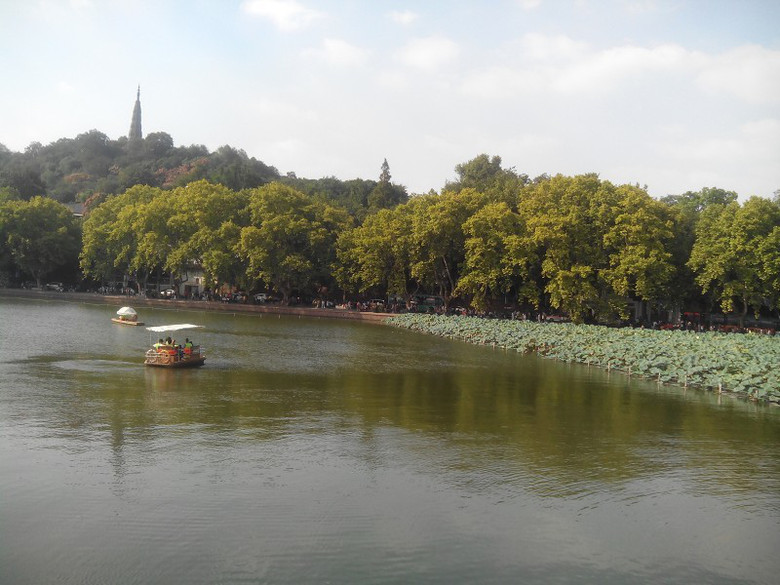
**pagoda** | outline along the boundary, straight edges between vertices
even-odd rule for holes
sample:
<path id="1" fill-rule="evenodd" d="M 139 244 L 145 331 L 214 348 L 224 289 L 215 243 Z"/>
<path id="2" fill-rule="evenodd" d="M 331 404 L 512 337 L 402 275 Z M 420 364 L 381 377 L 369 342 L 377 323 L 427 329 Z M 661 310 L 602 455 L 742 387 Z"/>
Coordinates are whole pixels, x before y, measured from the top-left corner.
<path id="1" fill-rule="evenodd" d="M 137 90 L 137 98 L 134 107 L 132 117 L 131 125 L 128 137 L 129 141 L 142 140 L 141 110 L 140 99 L 140 84 Z"/>

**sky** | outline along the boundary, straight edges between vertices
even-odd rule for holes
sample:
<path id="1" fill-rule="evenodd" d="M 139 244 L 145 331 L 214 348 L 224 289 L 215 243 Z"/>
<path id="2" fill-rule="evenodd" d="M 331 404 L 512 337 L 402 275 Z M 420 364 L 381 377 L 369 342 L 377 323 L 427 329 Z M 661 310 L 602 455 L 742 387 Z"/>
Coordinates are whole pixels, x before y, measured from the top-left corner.
<path id="1" fill-rule="evenodd" d="M 114 140 L 128 133 L 137 88 L 140 84 L 144 134 L 165 131 L 178 147 L 202 143 L 211 151 L 228 144 L 279 170 L 305 178 L 378 179 L 383 159 L 388 161 L 393 182 L 405 186 L 410 195 L 438 191 L 457 176 L 454 167 L 484 153 L 502 158 L 502 166 L 530 176 L 594 173 L 616 184 L 639 184 L 655 198 L 713 186 L 738 192 L 741 201 L 752 195 L 771 197 L 780 185 L 780 0 L 759 0 L 0 0 L 0 144 L 18 153 L 34 142 L 46 144 L 96 129 Z"/>

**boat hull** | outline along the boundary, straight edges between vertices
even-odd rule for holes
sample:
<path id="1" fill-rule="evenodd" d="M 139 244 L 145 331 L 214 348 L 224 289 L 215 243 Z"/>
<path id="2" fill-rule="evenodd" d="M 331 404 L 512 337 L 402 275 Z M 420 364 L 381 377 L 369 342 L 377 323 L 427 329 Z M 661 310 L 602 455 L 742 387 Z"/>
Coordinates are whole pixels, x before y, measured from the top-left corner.
<path id="1" fill-rule="evenodd" d="M 168 368 L 187 368 L 198 367 L 204 365 L 206 357 L 203 351 L 198 351 L 191 354 L 176 354 L 164 352 L 158 352 L 153 349 L 146 351 L 144 365 L 151 367 Z"/>
<path id="2" fill-rule="evenodd" d="M 143 322 L 135 321 L 124 320 L 117 318 L 112 318 L 111 320 L 112 322 L 124 325 L 137 326 L 141 326 L 145 324 Z"/>
<path id="3" fill-rule="evenodd" d="M 205 361 L 205 358 L 191 358 L 176 361 L 172 361 L 169 363 L 164 363 L 144 361 L 145 365 L 150 367 L 169 368 L 185 368 L 198 367 L 204 365 Z"/>

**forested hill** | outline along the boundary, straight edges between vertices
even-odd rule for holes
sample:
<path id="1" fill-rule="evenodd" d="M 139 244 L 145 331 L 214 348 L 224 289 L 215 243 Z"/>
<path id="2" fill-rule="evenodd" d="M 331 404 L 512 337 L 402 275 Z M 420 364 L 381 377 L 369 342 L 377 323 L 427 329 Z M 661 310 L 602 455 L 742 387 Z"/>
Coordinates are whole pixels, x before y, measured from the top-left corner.
<path id="1" fill-rule="evenodd" d="M 221 184 L 235 191 L 258 187 L 276 180 L 280 180 L 309 195 L 317 195 L 339 204 L 355 214 L 369 206 L 372 191 L 382 207 L 406 201 L 406 190 L 401 186 L 386 183 L 380 193 L 375 192 L 380 183 L 380 161 L 377 161 L 377 180 L 299 179 L 292 173 L 282 177 L 276 168 L 247 155 L 244 151 L 225 145 L 211 153 L 204 145 L 175 146 L 171 136 L 163 132 L 151 133 L 141 140 L 129 140 L 125 136 L 113 141 L 96 129 L 71 138 L 63 138 L 46 145 L 34 142 L 21 153 L 12 152 L 0 143 L 0 191 L 25 200 L 38 195 L 44 195 L 62 203 L 87 202 L 95 203 L 109 195 L 122 193 L 134 185 L 146 185 L 166 189 L 178 187 L 202 179 Z"/>

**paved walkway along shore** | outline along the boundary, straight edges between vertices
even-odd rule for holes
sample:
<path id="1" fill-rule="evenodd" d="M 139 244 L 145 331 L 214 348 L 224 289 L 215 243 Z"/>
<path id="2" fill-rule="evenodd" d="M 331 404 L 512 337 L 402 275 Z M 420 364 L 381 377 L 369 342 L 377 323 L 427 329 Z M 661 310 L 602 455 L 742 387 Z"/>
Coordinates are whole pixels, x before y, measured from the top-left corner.
<path id="1" fill-rule="evenodd" d="M 327 308 L 316 308 L 275 304 L 261 305 L 238 303 L 225 303 L 217 301 L 206 301 L 171 299 L 150 299 L 136 296 L 106 295 L 97 293 L 63 292 L 5 288 L 0 288 L 0 298 L 7 297 L 62 301 L 90 304 L 102 304 L 115 306 L 117 310 L 123 306 L 141 307 L 146 306 L 167 309 L 183 309 L 195 311 L 220 311 L 228 313 L 260 313 L 293 315 L 320 318 L 331 318 L 380 323 L 394 314 Z"/>

